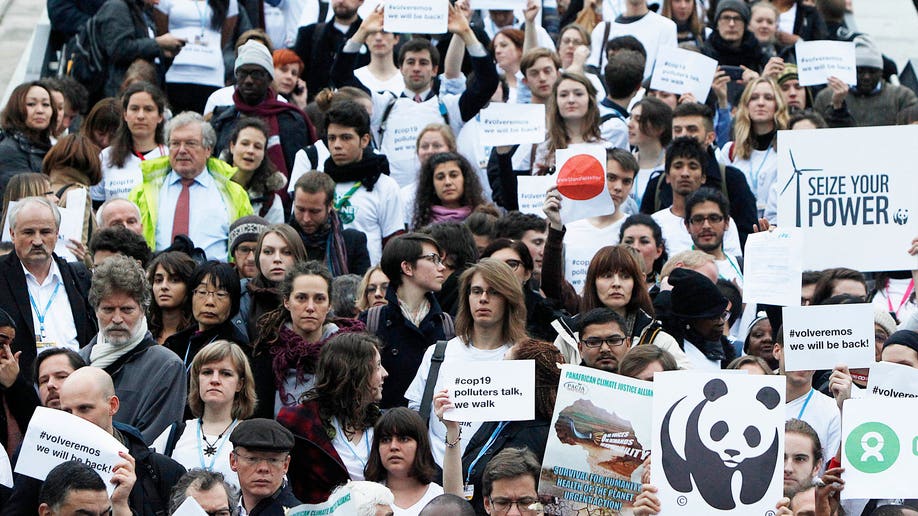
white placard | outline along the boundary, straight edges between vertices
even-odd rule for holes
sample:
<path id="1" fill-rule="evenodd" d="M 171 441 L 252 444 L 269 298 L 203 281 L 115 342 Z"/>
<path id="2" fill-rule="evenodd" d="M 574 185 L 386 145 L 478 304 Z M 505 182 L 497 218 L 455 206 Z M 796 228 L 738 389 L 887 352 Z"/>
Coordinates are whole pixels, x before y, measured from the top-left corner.
<path id="1" fill-rule="evenodd" d="M 102 478 L 110 496 L 115 487 L 110 481 L 113 475 L 113 466 L 126 461 L 118 455 L 119 451 L 129 451 L 117 439 L 103 429 L 88 421 L 63 411 L 39 406 L 35 411 L 22 442 L 20 453 L 15 472 L 43 481 L 54 467 L 69 460 L 77 460 L 92 467 Z"/>
<path id="2" fill-rule="evenodd" d="M 801 301 L 801 290 L 803 235 L 797 227 L 779 227 L 772 231 L 766 231 L 750 234 L 747 239 L 744 251 L 743 302 L 767 304 L 783 306 L 799 306 Z"/>
<path id="3" fill-rule="evenodd" d="M 806 86 L 826 84 L 828 77 L 833 76 L 852 86 L 857 84 L 855 42 L 833 41 L 806 41 L 800 40 L 795 46 L 799 82 L 801 86 Z"/>
<path id="4" fill-rule="evenodd" d="M 445 413 L 444 418 L 454 421 L 474 422 L 532 420 L 535 416 L 535 365 L 533 360 L 499 360 L 501 361 L 445 362 L 441 374 L 443 379 L 442 384 L 448 386 L 450 398 L 455 408 Z"/>
<path id="5" fill-rule="evenodd" d="M 533 214 L 541 217 L 545 216 L 543 209 L 546 194 L 549 188 L 554 187 L 556 179 L 555 176 L 517 176 L 518 211 L 525 214 Z"/>
<path id="6" fill-rule="evenodd" d="M 535 144 L 543 142 L 546 136 L 545 125 L 545 106 L 541 104 L 518 104 L 492 103 L 486 108 L 481 110 L 479 114 L 479 133 L 480 141 L 492 146 L 523 144 Z"/>
<path id="7" fill-rule="evenodd" d="M 430 34 L 447 33 L 449 0 L 385 0 L 383 28 L 388 32 L 397 33 Z"/>
<path id="8" fill-rule="evenodd" d="M 778 131 L 778 227 L 800 227 L 804 234 L 803 270 L 821 270 L 834 267 L 846 267 L 862 271 L 918 270 L 918 257 L 907 253 L 911 241 L 918 233 L 918 177 L 911 168 L 902 164 L 918 162 L 918 126 L 886 126 L 805 131 Z"/>
<path id="9" fill-rule="evenodd" d="M 875 363 L 874 307 L 868 303 L 855 304 L 783 307 L 783 327 L 785 371 L 818 370 L 830 370 L 842 363 L 850 368 L 872 367 Z"/>
<path id="10" fill-rule="evenodd" d="M 497 10 L 524 10 L 526 6 L 526 0 L 471 0 L 470 5 L 472 10 L 488 10 L 492 9 Z"/>
<path id="11" fill-rule="evenodd" d="M 353 501 L 351 493 L 347 490 L 342 489 L 333 493 L 331 497 L 325 502 L 320 504 L 304 504 L 290 509 L 286 512 L 287 516 L 324 516 L 328 515 L 343 516 L 357 516 L 356 507 Z"/>
<path id="12" fill-rule="evenodd" d="M 586 278 L 587 271 L 594 256 L 598 250 L 610 244 L 599 239 L 592 240 L 594 241 L 580 242 L 576 245 L 564 245 L 564 270 L 565 280 L 569 282 L 578 294 L 582 293 Z"/>
<path id="13" fill-rule="evenodd" d="M 67 194 L 67 207 L 57 207 L 62 217 L 58 233 L 58 239 L 53 253 L 69 262 L 78 261 L 66 246 L 71 239 L 81 242 L 86 202 L 86 190 L 82 188 L 73 188 Z M 16 205 L 19 201 L 11 201 L 4 221 L 2 237 L 2 241 L 12 241 L 10 233 L 9 213 L 12 207 Z"/>
<path id="14" fill-rule="evenodd" d="M 7 453 L 4 446 L 0 446 L 0 484 L 6 487 L 13 488 L 13 474 L 11 464 Z"/>
<path id="15" fill-rule="evenodd" d="M 842 413 L 842 424 L 841 461 L 845 471 L 842 477 L 846 484 L 841 493 L 841 499 L 883 499 L 912 498 L 916 497 L 915 474 L 918 469 L 918 456 L 915 452 L 915 444 L 918 440 L 918 435 L 914 423 L 914 414 L 918 413 L 918 399 L 875 399 L 866 398 L 845 400 Z"/>
<path id="16" fill-rule="evenodd" d="M 706 374 L 675 371 L 655 374 L 653 384 L 652 480 L 659 490 L 658 495 L 664 515 L 738 514 L 749 515 L 774 514 L 775 501 L 782 497 L 784 432 L 786 416 L 784 404 L 785 380 L 779 376 L 727 374 Z"/>
<path id="17" fill-rule="evenodd" d="M 605 177 L 606 171 L 606 150 L 602 144 L 576 144 L 564 149 L 556 149 L 556 171 L 555 178 L 562 198 L 560 216 L 563 224 L 586 218 L 614 214 L 615 207 L 607 188 Z"/>
<path id="18" fill-rule="evenodd" d="M 187 496 L 184 502 L 172 514 L 172 516 L 208 516 L 208 514 L 192 496 Z"/>
<path id="19" fill-rule="evenodd" d="M 718 65 L 717 61 L 698 52 L 689 51 L 675 46 L 671 47 L 664 46 L 660 48 L 657 54 L 651 79 L 651 88 L 680 95 L 686 93 L 692 93 L 698 102 L 705 102 L 711 87 Z"/>
<path id="20" fill-rule="evenodd" d="M 880 361 L 870 367 L 866 392 L 868 397 L 889 398 L 895 399 L 902 398 L 918 398 L 918 369 L 900 364 Z"/>

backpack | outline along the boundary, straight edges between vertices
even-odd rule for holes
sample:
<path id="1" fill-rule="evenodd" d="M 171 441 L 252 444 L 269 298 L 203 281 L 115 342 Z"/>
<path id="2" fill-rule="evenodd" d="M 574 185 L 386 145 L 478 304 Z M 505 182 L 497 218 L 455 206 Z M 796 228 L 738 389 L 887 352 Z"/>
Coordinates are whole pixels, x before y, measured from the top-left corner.
<path id="1" fill-rule="evenodd" d="M 383 139 L 387 126 L 387 121 L 399 97 L 389 91 L 391 97 L 384 109 L 378 132 L 378 146 L 382 146 Z M 444 125 L 450 126 L 450 121 L 448 109 L 438 95 L 438 106 L 440 114 L 443 119 Z"/>
<path id="2" fill-rule="evenodd" d="M 98 29 L 95 17 L 91 17 L 80 29 L 67 46 L 69 52 L 67 63 L 66 73 L 83 85 L 91 94 L 101 91 L 107 80 L 107 69 L 104 50 L 101 45 L 102 38 L 104 34 Z"/>

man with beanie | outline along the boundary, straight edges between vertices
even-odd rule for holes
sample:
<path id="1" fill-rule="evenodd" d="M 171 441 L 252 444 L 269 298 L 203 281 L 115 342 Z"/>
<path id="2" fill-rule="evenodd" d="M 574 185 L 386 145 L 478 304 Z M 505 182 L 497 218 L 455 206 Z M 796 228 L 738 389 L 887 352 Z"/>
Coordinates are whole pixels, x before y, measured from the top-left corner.
<path id="1" fill-rule="evenodd" d="M 253 278 L 257 275 L 256 254 L 257 244 L 260 234 L 269 224 L 267 220 L 255 215 L 238 218 L 230 227 L 229 238 L 229 251 L 240 279 Z"/>
<path id="2" fill-rule="evenodd" d="M 833 88 L 826 88 L 817 95 L 814 107 L 831 125 L 843 115 L 843 110 L 848 110 L 858 127 L 892 125 L 896 125 L 900 111 L 918 104 L 918 98 L 914 92 L 907 87 L 890 83 L 883 80 L 883 57 L 872 40 L 862 35 L 855 39 L 856 48 L 857 85 L 850 89 L 850 94 L 840 100 L 836 96 Z"/>
<path id="3" fill-rule="evenodd" d="M 734 346 L 724 337 L 724 328 L 730 314 L 727 310 L 728 301 L 710 279 L 690 269 L 677 268 L 669 276 L 668 281 L 673 287 L 671 294 L 671 316 L 663 321 L 663 328 L 679 343 L 692 365 L 692 369 L 714 371 L 725 368 L 727 364 L 735 358 Z"/>
<path id="4" fill-rule="evenodd" d="M 767 59 L 758 41 L 752 32 L 747 29 L 751 15 L 750 7 L 742 0 L 721 0 L 717 5 L 714 23 L 714 29 L 703 44 L 701 49 L 702 53 L 716 60 L 720 65 L 743 66 L 760 73 L 767 61 Z"/>
<path id="5" fill-rule="evenodd" d="M 217 133 L 217 144 L 213 151 L 215 156 L 228 147 L 230 138 L 237 120 L 243 116 L 260 117 L 269 128 L 268 140 L 265 152 L 266 156 L 277 169 L 289 178 L 297 150 L 316 141 L 315 130 L 307 115 L 295 105 L 277 99 L 277 94 L 271 86 L 275 73 L 272 54 L 264 44 L 251 39 L 240 47 L 235 61 L 236 89 L 233 95 L 234 106 L 220 106 L 215 108 L 212 123 Z M 289 208 L 289 200 L 286 196 L 286 189 L 278 191 L 284 200 L 285 208 Z"/>
<path id="6" fill-rule="evenodd" d="M 918 333 L 908 330 L 900 330 L 889 336 L 883 346 L 881 357 L 881 361 L 896 363 L 918 369 Z"/>
<path id="7" fill-rule="evenodd" d="M 294 437 L 292 433 L 274 420 L 261 418 L 256 418 L 240 422 L 231 433 L 229 439 L 234 448 L 230 456 L 230 467 L 238 476 L 241 492 L 239 516 L 283 516 L 288 509 L 301 504 L 284 486 L 284 481 L 290 462 L 290 452 L 294 445 Z"/>

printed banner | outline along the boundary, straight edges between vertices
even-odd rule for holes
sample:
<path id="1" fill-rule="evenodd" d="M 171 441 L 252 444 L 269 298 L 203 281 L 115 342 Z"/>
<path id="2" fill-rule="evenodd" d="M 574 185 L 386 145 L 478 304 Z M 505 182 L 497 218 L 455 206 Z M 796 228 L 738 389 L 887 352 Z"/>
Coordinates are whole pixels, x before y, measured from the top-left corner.
<path id="1" fill-rule="evenodd" d="M 705 102 L 711 87 L 718 65 L 717 61 L 700 53 L 675 47 L 662 46 L 658 51 L 651 80 L 651 88 L 680 95 L 687 93 L 692 93 L 698 102 Z"/>
<path id="2" fill-rule="evenodd" d="M 606 184 L 606 152 L 603 144 L 576 144 L 564 149 L 556 149 L 556 178 L 558 190 L 562 197 L 560 215 L 563 224 L 590 217 L 607 215 L 615 213 L 615 208 Z"/>
<path id="3" fill-rule="evenodd" d="M 450 398 L 455 408 L 445 413 L 444 418 L 453 421 L 474 422 L 532 420 L 535 416 L 535 362 L 531 360 L 498 360 L 500 361 L 444 362 L 441 373 L 443 380 L 442 385 L 450 386 Z"/>
<path id="4" fill-rule="evenodd" d="M 492 103 L 487 107 L 479 112 L 479 140 L 493 146 L 524 144 L 537 144 L 545 141 L 545 106 L 541 104 L 518 104 Z"/>
<path id="5" fill-rule="evenodd" d="M 830 370 L 842 363 L 850 368 L 872 367 L 875 363 L 874 307 L 868 303 L 855 304 L 784 307 L 783 314 L 785 371 L 818 370 Z"/>
<path id="6" fill-rule="evenodd" d="M 867 388 L 867 397 L 900 399 L 901 398 L 918 398 L 918 369 L 900 364 L 888 362 L 877 362 L 870 367 Z"/>
<path id="7" fill-rule="evenodd" d="M 350 492 L 345 491 L 338 493 L 333 493 L 331 497 L 326 502 L 319 504 L 304 504 L 290 509 L 286 512 L 287 516 L 324 516 L 333 514 L 337 516 L 357 516 L 356 507 Z"/>
<path id="8" fill-rule="evenodd" d="M 591 368 L 574 365 L 563 365 L 556 402 L 543 462 L 539 487 L 540 498 L 545 506 L 545 514 L 563 516 L 574 514 L 629 514 L 633 500 L 640 491 L 645 462 L 650 456 L 651 410 L 653 384 Z"/>
<path id="9" fill-rule="evenodd" d="M 441 34 L 447 32 L 448 18 L 448 0 L 386 0 L 385 5 L 383 26 L 388 33 Z"/>
<path id="10" fill-rule="evenodd" d="M 855 46 L 855 42 L 833 41 L 806 41 L 800 40 L 795 46 L 799 80 L 800 86 L 806 86 L 826 84 L 828 77 L 833 76 L 852 86 L 856 85 L 857 80 Z"/>

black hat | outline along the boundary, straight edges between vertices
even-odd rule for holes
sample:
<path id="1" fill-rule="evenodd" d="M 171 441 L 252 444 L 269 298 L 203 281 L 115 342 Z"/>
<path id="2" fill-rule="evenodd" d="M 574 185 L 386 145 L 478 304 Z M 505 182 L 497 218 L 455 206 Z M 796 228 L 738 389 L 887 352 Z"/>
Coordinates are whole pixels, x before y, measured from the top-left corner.
<path id="1" fill-rule="evenodd" d="M 721 316 L 728 305 L 728 301 L 713 282 L 705 276 L 692 270 L 683 268 L 676 268 L 667 279 L 672 286 L 672 314 L 682 319 L 709 319 Z"/>
<path id="2" fill-rule="evenodd" d="M 286 452 L 291 450 L 294 445 L 294 437 L 290 431 L 274 420 L 262 418 L 256 418 L 240 422 L 232 432 L 229 438 L 234 447 L 243 447 L 254 450 Z"/>
<path id="3" fill-rule="evenodd" d="M 901 345 L 910 348 L 918 354 L 918 333 L 908 330 L 902 330 L 892 333 L 884 343 L 883 350 L 892 345 Z"/>
<path id="4" fill-rule="evenodd" d="M 746 2 L 742 0 L 721 0 L 717 5 L 715 15 L 715 22 L 719 19 L 722 13 L 727 10 L 733 11 L 740 15 L 743 20 L 745 25 L 748 25 L 751 17 L 751 12 L 750 8 Z"/>

